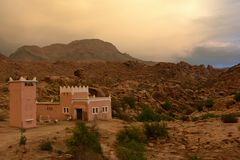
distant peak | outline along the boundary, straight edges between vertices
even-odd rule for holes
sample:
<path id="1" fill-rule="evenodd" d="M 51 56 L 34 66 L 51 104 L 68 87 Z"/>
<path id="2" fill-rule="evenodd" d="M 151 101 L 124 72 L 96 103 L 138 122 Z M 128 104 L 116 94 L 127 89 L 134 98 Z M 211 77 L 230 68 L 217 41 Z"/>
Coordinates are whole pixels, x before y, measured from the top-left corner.
<path id="1" fill-rule="evenodd" d="M 92 42 L 99 43 L 109 43 L 107 42 L 106 42 L 100 39 L 84 39 L 82 40 L 75 40 L 69 43 L 69 45 L 76 45 L 80 43 L 86 43 L 91 42 L 94 43 Z"/>

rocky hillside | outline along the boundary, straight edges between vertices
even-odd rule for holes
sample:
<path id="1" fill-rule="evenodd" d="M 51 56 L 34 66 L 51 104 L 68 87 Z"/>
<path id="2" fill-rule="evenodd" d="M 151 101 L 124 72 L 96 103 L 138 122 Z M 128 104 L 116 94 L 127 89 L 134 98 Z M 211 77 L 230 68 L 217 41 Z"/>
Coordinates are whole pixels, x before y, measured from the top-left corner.
<path id="1" fill-rule="evenodd" d="M 17 49 L 17 51 L 10 55 L 11 60 L 12 59 L 18 60 L 33 61 L 56 61 L 60 60 L 69 61 L 116 61 L 121 62 L 131 60 L 136 60 L 136 59 L 127 54 L 123 53 L 120 52 L 113 44 L 97 39 L 86 39 L 84 40 L 77 40 L 72 42 L 68 44 L 54 44 L 47 46 L 43 47 L 33 46 L 24 46 Z"/>
<path id="2" fill-rule="evenodd" d="M 217 81 L 214 85 L 214 88 L 217 88 L 218 90 L 229 94 L 238 91 L 240 91 L 240 64 L 239 64 L 235 66 L 231 68 L 230 68 L 224 72 L 219 76 Z"/>
<path id="3" fill-rule="evenodd" d="M 239 90 L 240 86 L 239 79 L 240 79 L 239 70 L 239 65 L 229 69 L 216 69 L 211 66 L 197 65 L 199 66 L 191 65 L 185 62 L 181 62 L 176 64 L 172 63 L 166 63 L 162 62 L 151 66 L 137 61 L 115 62 L 110 62 L 98 61 L 99 62 L 68 61 L 44 62 L 18 61 L 6 59 L 0 61 L 0 91 L 0 99 L 1 105 L 7 107 L 7 80 L 10 76 L 15 79 L 21 76 L 35 77 L 39 80 L 38 87 L 39 100 L 50 100 L 57 97 L 60 85 L 87 85 L 92 87 L 94 94 L 103 95 L 103 96 L 110 95 L 119 99 L 125 96 L 131 96 L 135 97 L 137 104 L 145 103 L 155 108 L 160 108 L 165 101 L 171 101 L 175 112 L 190 113 L 195 110 L 199 101 L 204 101 L 210 98 L 216 100 L 216 108 L 223 108 L 226 100 L 233 103 L 231 96 L 229 100 L 229 96 L 233 93 Z M 218 99 L 221 99 L 221 103 L 217 103 Z"/>
<path id="4" fill-rule="evenodd" d="M 117 62 L 74 62 L 60 61 L 52 63 L 50 62 L 30 62 L 12 61 L 1 62 L 0 72 L 1 71 L 0 79 L 4 92 L 7 88 L 6 81 L 10 76 L 16 79 L 22 76 L 34 77 L 35 76 L 38 78 L 40 91 L 39 96 L 45 98 L 51 99 L 58 94 L 59 85 L 88 85 L 95 88 L 105 95 L 111 94 L 112 95 L 119 98 L 128 95 L 134 96 L 140 103 L 147 103 L 158 108 L 166 99 L 173 101 L 176 106 L 191 106 L 194 100 L 198 99 L 199 90 L 205 87 L 209 82 L 214 81 L 223 72 L 211 67 L 197 66 L 193 66 L 184 62 L 176 63 L 178 64 L 170 63 L 159 63 L 153 66 L 146 65 L 137 61 Z M 2 95 L 7 93 L 1 92 Z"/>

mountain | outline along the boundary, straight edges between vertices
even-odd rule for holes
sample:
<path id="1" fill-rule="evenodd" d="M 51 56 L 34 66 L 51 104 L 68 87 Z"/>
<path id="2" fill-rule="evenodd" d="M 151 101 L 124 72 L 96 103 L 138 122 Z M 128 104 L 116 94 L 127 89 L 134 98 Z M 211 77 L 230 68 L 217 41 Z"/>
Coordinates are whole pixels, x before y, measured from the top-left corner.
<path id="1" fill-rule="evenodd" d="M 234 93 L 240 91 L 240 64 L 239 64 L 230 68 L 225 70 L 225 71 L 220 74 L 216 82 L 213 86 L 215 89 L 228 94 Z"/>
<path id="2" fill-rule="evenodd" d="M 3 60 L 5 61 L 8 60 L 8 56 L 7 58 L 4 54 L 0 53 L 0 61 L 4 61 Z"/>
<path id="3" fill-rule="evenodd" d="M 132 57 L 129 55 L 125 53 L 121 53 L 113 44 L 97 39 L 86 39 L 84 40 L 80 40 L 72 41 L 71 43 L 67 44 L 54 44 L 47 46 L 43 47 L 35 46 L 24 46 L 17 49 L 17 51 L 10 55 L 10 59 L 29 61 L 90 61 L 115 61 L 122 62 L 130 60 L 136 60 L 138 59 Z"/>

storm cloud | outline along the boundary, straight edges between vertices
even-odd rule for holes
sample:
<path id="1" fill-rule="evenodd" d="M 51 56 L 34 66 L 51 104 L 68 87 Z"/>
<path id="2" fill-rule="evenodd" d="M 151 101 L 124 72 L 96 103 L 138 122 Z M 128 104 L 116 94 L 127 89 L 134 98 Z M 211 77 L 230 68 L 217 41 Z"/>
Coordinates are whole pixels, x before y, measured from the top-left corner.
<path id="1" fill-rule="evenodd" d="M 53 43 L 68 43 L 73 40 L 89 38 L 99 38 L 113 43 L 123 52 L 129 53 L 133 56 L 146 60 L 163 61 L 178 61 L 181 59 L 187 60 L 193 63 L 208 63 L 212 64 L 219 63 L 224 63 L 219 59 L 224 59 L 229 63 L 235 63 L 234 59 L 227 57 L 239 57 L 239 50 L 235 47 L 239 44 L 240 26 L 239 10 L 240 4 L 237 0 L 173 0 L 169 1 L 161 0 L 133 0 L 129 1 L 117 0 L 67 0 L 33 0 L 29 1 L 17 0 L 0 0 L 0 51 L 9 55 L 22 45 L 37 45 L 41 46 Z M 234 44 L 224 48 L 203 45 L 212 42 L 221 42 Z M 207 55 L 213 58 L 204 59 Z"/>

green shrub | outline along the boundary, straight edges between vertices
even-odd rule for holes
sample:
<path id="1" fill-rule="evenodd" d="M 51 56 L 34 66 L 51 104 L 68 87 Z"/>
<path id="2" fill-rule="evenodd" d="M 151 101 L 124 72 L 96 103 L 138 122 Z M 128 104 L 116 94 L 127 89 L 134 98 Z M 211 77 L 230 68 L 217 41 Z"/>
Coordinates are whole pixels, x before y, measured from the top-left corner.
<path id="1" fill-rule="evenodd" d="M 26 145 L 27 139 L 27 138 L 23 133 L 26 131 L 24 129 L 20 129 L 20 136 L 19 145 Z"/>
<path id="2" fill-rule="evenodd" d="M 93 154 L 96 154 L 97 157 L 102 157 L 102 149 L 100 144 L 100 140 L 98 131 L 93 127 L 87 127 L 84 122 L 79 122 L 81 121 L 77 122 L 75 127 L 73 130 L 73 135 L 69 138 L 66 141 L 66 145 L 70 153 L 77 159 L 86 159 L 90 158 L 87 156 L 93 156 Z"/>
<path id="3" fill-rule="evenodd" d="M 168 112 L 168 116 L 172 118 L 175 118 L 176 116 L 174 113 L 170 112 Z"/>
<path id="4" fill-rule="evenodd" d="M 126 96 L 124 97 L 123 97 L 122 101 L 123 105 L 126 104 L 131 108 L 135 108 L 135 98 L 131 96 Z"/>
<path id="5" fill-rule="evenodd" d="M 145 134 L 148 138 L 166 138 L 168 137 L 167 124 L 164 122 L 158 123 L 160 122 L 149 122 L 151 123 L 146 123 L 144 124 Z"/>
<path id="6" fill-rule="evenodd" d="M 203 101 L 199 101 L 195 103 L 196 107 L 196 109 L 200 112 L 202 112 L 205 105 L 205 102 Z"/>
<path id="7" fill-rule="evenodd" d="M 145 153 L 145 144 L 137 142 L 135 140 L 132 140 L 128 141 L 121 145 L 118 145 L 116 150 L 116 154 L 119 160 L 146 160 Z"/>
<path id="8" fill-rule="evenodd" d="M 236 115 L 230 114 L 226 114 L 228 115 L 222 115 L 221 120 L 223 121 L 221 122 L 228 123 L 237 123 L 238 121 L 238 119 Z"/>
<path id="9" fill-rule="evenodd" d="M 119 143 L 123 143 L 121 142 L 125 143 L 125 141 L 133 140 L 140 143 L 144 143 L 146 140 L 146 138 L 144 134 L 140 128 L 134 127 L 128 127 L 124 129 L 119 131 L 117 135 L 117 140 Z"/>
<path id="10" fill-rule="evenodd" d="M 133 127 L 129 127 L 122 130 L 121 129 L 117 135 L 117 140 L 118 146 L 117 144 L 116 153 L 117 157 L 121 160 L 145 160 L 145 146 L 146 138 L 144 134 L 140 128 Z"/>
<path id="11" fill-rule="evenodd" d="M 162 108 L 168 111 L 168 110 L 172 109 L 172 103 L 170 101 L 166 101 L 163 105 L 162 103 Z"/>
<path id="12" fill-rule="evenodd" d="M 211 113 L 207 113 L 202 115 L 199 117 L 202 121 L 203 120 L 211 118 L 217 118 L 219 116 Z"/>
<path id="13" fill-rule="evenodd" d="M 193 116 L 192 118 L 191 116 L 191 121 L 195 122 L 196 121 L 200 120 L 199 117 L 197 117 Z"/>
<path id="14" fill-rule="evenodd" d="M 212 108 L 213 107 L 215 102 L 214 101 L 213 99 L 209 99 L 205 101 L 205 106 L 208 108 Z"/>
<path id="15" fill-rule="evenodd" d="M 151 108 L 147 106 L 145 106 L 142 110 L 142 112 L 138 115 L 137 120 L 143 122 L 158 121 L 162 120 L 161 119 L 160 115 L 158 113 L 154 112 L 155 111 Z"/>
<path id="16" fill-rule="evenodd" d="M 112 116 L 119 119 L 126 121 L 132 121 L 133 117 L 132 119 L 128 114 L 127 115 L 124 111 L 125 108 L 122 108 L 125 106 L 121 104 L 116 98 L 112 97 L 111 104 L 112 102 Z"/>
<path id="17" fill-rule="evenodd" d="M 238 103 L 240 100 L 240 92 L 237 92 L 234 97 L 234 98 Z"/>
<path id="18" fill-rule="evenodd" d="M 202 116 L 195 117 L 191 117 L 192 122 L 193 121 L 204 120 L 212 118 L 216 118 L 219 117 L 219 116 L 212 113 L 206 113 L 204 114 L 200 115 Z"/>
<path id="19" fill-rule="evenodd" d="M 52 142 L 48 139 L 41 141 L 39 146 L 40 150 L 45 151 L 52 151 L 53 147 L 52 146 Z"/>
<path id="20" fill-rule="evenodd" d="M 190 156 L 189 159 L 190 160 L 202 160 L 202 158 L 201 158 L 196 155 L 192 155 L 194 156 Z"/>

